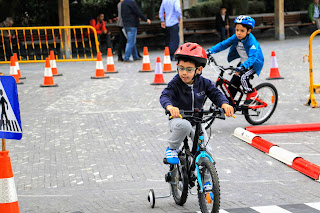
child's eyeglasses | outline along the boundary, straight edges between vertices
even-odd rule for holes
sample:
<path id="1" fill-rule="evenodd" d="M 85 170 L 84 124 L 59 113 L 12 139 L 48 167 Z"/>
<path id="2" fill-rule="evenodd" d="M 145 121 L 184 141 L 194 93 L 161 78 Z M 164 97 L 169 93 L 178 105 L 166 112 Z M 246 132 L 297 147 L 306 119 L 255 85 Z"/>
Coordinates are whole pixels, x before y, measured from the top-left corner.
<path id="1" fill-rule="evenodd" d="M 184 68 L 183 66 L 178 66 L 177 69 L 178 71 L 183 72 L 185 70 L 188 72 L 186 73 L 191 73 L 195 71 L 197 68 L 188 67 Z"/>

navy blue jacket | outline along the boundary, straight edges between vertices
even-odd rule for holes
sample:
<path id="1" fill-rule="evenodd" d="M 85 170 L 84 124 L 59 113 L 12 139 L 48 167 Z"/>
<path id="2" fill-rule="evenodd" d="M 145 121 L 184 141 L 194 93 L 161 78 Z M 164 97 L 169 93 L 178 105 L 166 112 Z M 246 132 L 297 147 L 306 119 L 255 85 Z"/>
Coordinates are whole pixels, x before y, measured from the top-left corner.
<path id="1" fill-rule="evenodd" d="M 139 25 L 139 19 L 140 17 L 143 21 L 147 21 L 147 19 L 141 11 L 136 2 L 134 1 L 136 0 L 124 0 L 121 4 L 121 14 L 123 22 L 123 26 L 126 27 L 138 27 Z"/>
<path id="2" fill-rule="evenodd" d="M 181 80 L 181 79 L 178 73 L 169 83 L 167 87 L 163 91 L 160 97 L 160 103 L 165 110 L 167 106 L 170 105 L 177 107 L 182 110 L 192 110 L 196 108 L 201 109 L 203 108 L 204 101 L 206 96 L 217 106 L 220 107 L 225 103 L 229 103 L 227 99 L 224 95 L 210 80 L 198 75 L 195 79 L 193 86 L 193 88 L 190 87 Z"/>

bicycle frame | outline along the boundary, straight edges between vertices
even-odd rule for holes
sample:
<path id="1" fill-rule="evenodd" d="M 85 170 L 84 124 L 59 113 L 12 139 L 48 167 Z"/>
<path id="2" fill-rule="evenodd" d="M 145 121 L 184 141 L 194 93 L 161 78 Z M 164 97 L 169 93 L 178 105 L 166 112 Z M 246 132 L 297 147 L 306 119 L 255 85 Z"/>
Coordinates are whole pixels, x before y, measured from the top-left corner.
<path id="1" fill-rule="evenodd" d="M 198 163 L 200 159 L 200 158 L 204 158 L 207 157 L 210 161 L 210 162 L 214 163 L 214 162 L 210 155 L 205 151 L 201 151 L 199 155 L 197 157 L 195 161 L 196 165 L 197 177 L 198 182 L 200 186 L 200 190 L 201 194 L 203 191 L 203 187 L 201 177 L 201 173 L 200 175 Z"/>
<path id="2" fill-rule="evenodd" d="M 191 172 L 194 171 L 193 166 L 194 164 L 195 166 L 196 171 L 197 175 L 197 179 L 200 187 L 200 191 L 202 194 L 203 190 L 201 175 L 199 170 L 199 166 L 198 164 L 201 158 L 208 158 L 210 162 L 214 163 L 214 161 L 211 156 L 207 153 L 206 148 L 207 147 L 203 144 L 204 140 L 202 129 L 203 115 L 203 111 L 199 111 L 199 119 L 196 123 L 196 127 L 195 132 L 192 149 L 191 153 L 190 153 L 187 136 L 184 142 L 184 149 L 186 150 L 185 155 L 186 153 L 186 158 L 191 157 L 193 158 L 193 161 L 190 166 L 187 158 L 187 171 L 189 178 L 191 174 Z"/>
<path id="3" fill-rule="evenodd" d="M 241 106 L 240 103 L 244 95 L 245 94 L 241 85 L 237 88 L 237 92 L 240 92 L 240 96 L 239 96 L 238 100 L 235 100 L 234 96 L 233 98 L 229 90 L 229 86 L 233 86 L 230 82 L 224 78 L 223 77 L 225 71 L 224 69 L 219 67 L 220 73 L 217 79 L 216 83 L 216 87 L 220 89 L 228 99 L 231 104 L 235 109 L 237 111 L 242 111 L 244 107 L 245 106 Z M 263 108 L 268 106 L 268 104 L 262 100 L 258 98 L 256 100 L 261 103 L 260 105 L 248 106 L 245 107 L 247 108 L 254 109 Z"/>
<path id="4" fill-rule="evenodd" d="M 224 70 L 220 70 L 220 73 L 216 82 L 216 87 L 220 89 L 228 99 L 230 103 L 234 106 L 239 106 L 240 102 L 241 101 L 244 94 L 243 89 L 242 91 L 241 87 L 237 88 L 237 91 L 240 92 L 240 96 L 238 100 L 235 100 L 232 96 L 229 90 L 229 87 L 233 85 L 227 80 L 223 78 Z"/>

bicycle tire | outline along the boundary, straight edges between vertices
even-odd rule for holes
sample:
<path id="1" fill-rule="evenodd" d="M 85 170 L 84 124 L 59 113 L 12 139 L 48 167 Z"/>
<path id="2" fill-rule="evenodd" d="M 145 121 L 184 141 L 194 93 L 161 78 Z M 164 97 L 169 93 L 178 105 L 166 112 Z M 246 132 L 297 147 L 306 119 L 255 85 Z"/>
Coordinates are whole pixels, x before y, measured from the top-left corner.
<path id="1" fill-rule="evenodd" d="M 175 178 L 179 178 L 179 182 L 173 183 L 171 183 L 171 187 L 174 200 L 176 204 L 182 206 L 187 201 L 188 193 L 188 178 L 186 166 L 186 160 L 184 156 L 179 156 L 179 164 L 175 165 L 173 165 L 174 169 L 178 169 L 179 172 L 178 173 L 179 176 L 173 177 Z"/>
<path id="2" fill-rule="evenodd" d="M 220 204 L 220 188 L 218 174 L 215 167 L 213 163 L 210 162 L 208 158 L 204 158 L 202 159 L 199 167 L 201 173 L 203 174 L 207 171 L 210 175 L 211 182 L 212 186 L 212 192 L 214 196 L 213 202 L 211 201 L 212 204 L 208 203 L 207 199 L 206 198 L 205 192 L 200 193 L 200 186 L 198 181 L 198 200 L 200 208 L 202 213 L 217 213 L 219 212 Z M 202 180 L 202 184 L 204 184 L 204 175 L 201 176 Z"/>
<path id="3" fill-rule="evenodd" d="M 244 109 L 244 112 L 245 118 L 250 124 L 254 125 L 258 125 L 262 124 L 268 120 L 271 117 L 275 110 L 278 102 L 278 94 L 277 90 L 273 84 L 269 83 L 265 83 L 259 84 L 259 85 L 255 87 L 258 92 L 258 98 L 262 100 L 268 104 L 268 106 L 266 107 L 255 109 L 249 109 L 251 108 Z M 257 105 L 260 103 L 256 102 L 253 104 L 249 106 L 252 106 Z"/>

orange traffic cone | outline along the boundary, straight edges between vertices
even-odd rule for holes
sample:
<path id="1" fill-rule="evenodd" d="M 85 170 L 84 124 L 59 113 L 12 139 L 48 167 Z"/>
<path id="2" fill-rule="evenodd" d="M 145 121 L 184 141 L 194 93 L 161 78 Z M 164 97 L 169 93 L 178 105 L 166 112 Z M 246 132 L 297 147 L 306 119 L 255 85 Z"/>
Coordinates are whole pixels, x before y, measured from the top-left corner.
<path id="1" fill-rule="evenodd" d="M 92 76 L 91 79 L 96 79 L 109 78 L 109 76 L 105 76 L 103 65 L 101 53 L 102 52 L 98 52 L 97 55 L 96 70 L 96 74 L 93 78 Z"/>
<path id="2" fill-rule="evenodd" d="M 14 56 L 11 56 L 10 61 L 10 76 L 13 76 L 15 79 L 17 84 L 23 84 L 23 82 L 20 82 L 18 74 L 16 65 L 15 61 Z"/>
<path id="3" fill-rule="evenodd" d="M 50 61 L 49 58 L 46 58 L 45 66 L 44 77 L 44 83 L 39 87 L 57 87 L 58 85 L 54 83 L 52 72 L 50 65 Z"/>
<path id="4" fill-rule="evenodd" d="M 17 53 L 15 53 L 13 54 L 15 61 L 16 67 L 19 79 L 26 79 L 26 77 L 22 77 L 21 74 L 18 60 Z"/>
<path id="5" fill-rule="evenodd" d="M 9 155 L 9 151 L 0 151 L 0 204 L 0 212 L 3 213 L 18 213 L 20 212 L 19 208 L 18 199 L 16 191 L 16 188 L 13 175 L 11 163 Z"/>
<path id="6" fill-rule="evenodd" d="M 150 84 L 153 85 L 166 85 L 166 84 L 163 77 L 163 73 L 161 67 L 161 61 L 160 57 L 157 57 L 155 72 L 154 82 Z"/>
<path id="7" fill-rule="evenodd" d="M 152 72 L 155 71 L 151 69 L 150 59 L 149 56 L 148 51 L 148 47 L 145 46 L 143 50 L 143 59 L 142 70 L 139 70 L 139 72 Z"/>
<path id="8" fill-rule="evenodd" d="M 106 69 L 106 73 L 118 73 L 115 69 L 113 57 L 112 50 L 111 48 L 108 48 L 107 53 L 107 62 Z"/>
<path id="9" fill-rule="evenodd" d="M 52 72 L 52 75 L 55 76 L 62 76 L 62 74 L 58 74 L 58 72 L 56 64 L 55 55 L 53 50 L 51 50 L 50 53 L 50 64 Z"/>
<path id="10" fill-rule="evenodd" d="M 164 58 L 163 72 L 165 73 L 172 72 L 176 72 L 173 70 L 172 69 L 170 55 L 169 48 L 167 47 L 165 47 Z"/>
<path id="11" fill-rule="evenodd" d="M 277 63 L 275 51 L 272 51 L 271 56 L 271 65 L 269 78 L 267 78 L 267 80 L 278 79 L 282 79 L 284 78 L 280 76 L 278 65 Z"/>

